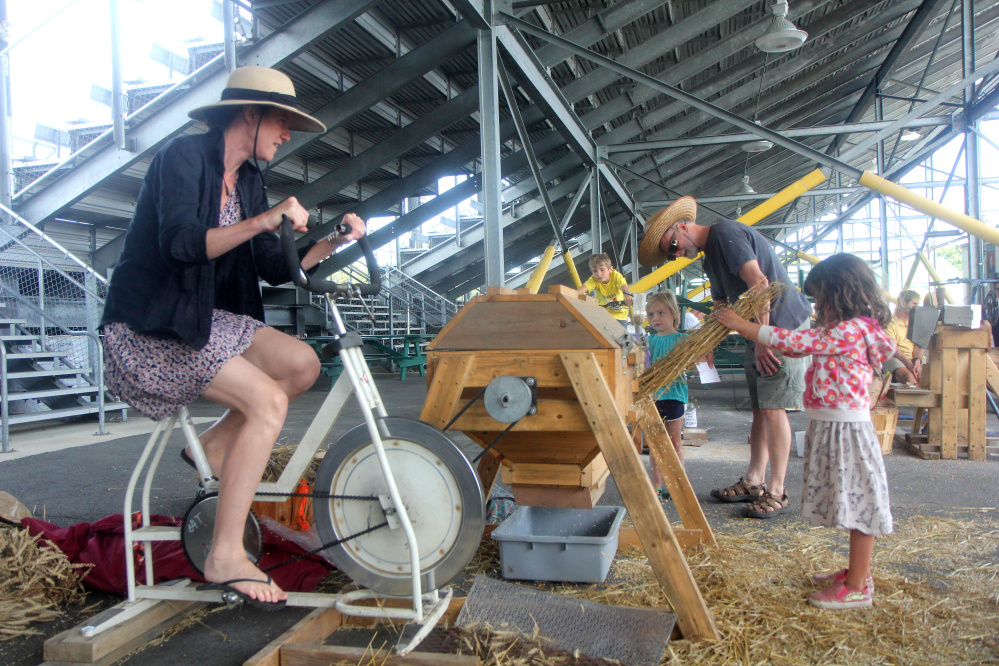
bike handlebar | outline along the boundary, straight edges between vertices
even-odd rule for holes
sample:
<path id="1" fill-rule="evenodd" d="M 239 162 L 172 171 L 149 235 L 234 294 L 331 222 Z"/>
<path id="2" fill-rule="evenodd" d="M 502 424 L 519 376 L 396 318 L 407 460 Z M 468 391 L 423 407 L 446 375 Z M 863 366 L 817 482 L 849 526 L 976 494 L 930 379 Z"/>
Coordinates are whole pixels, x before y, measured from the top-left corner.
<path id="1" fill-rule="evenodd" d="M 313 279 L 302 269 L 296 246 L 292 222 L 287 215 L 283 215 L 280 230 L 281 246 L 294 284 L 313 293 L 329 293 L 348 296 L 376 296 L 381 290 L 381 276 L 374 253 L 367 236 L 363 236 L 356 241 L 364 254 L 371 282 L 338 284 L 330 281 Z M 342 234 L 351 232 L 348 224 L 337 224 L 337 231 Z"/>

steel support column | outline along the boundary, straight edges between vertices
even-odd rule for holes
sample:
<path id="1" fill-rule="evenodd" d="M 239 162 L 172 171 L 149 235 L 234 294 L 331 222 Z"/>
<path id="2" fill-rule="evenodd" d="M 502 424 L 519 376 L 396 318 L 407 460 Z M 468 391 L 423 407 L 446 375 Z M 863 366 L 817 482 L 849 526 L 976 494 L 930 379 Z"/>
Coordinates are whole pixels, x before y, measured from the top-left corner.
<path id="1" fill-rule="evenodd" d="M 236 10 L 233 0 L 223 0 L 222 4 L 224 36 L 224 59 L 226 70 L 231 73 L 236 67 L 235 38 L 235 28 L 234 13 Z"/>
<path id="2" fill-rule="evenodd" d="M 879 194 L 878 198 L 879 210 L 879 225 L 881 241 L 881 289 L 890 290 L 888 253 L 887 206 L 884 195 Z M 886 174 L 887 166 L 885 162 L 884 141 L 880 139 L 877 143 L 876 154 L 878 174 Z M 880 96 L 875 96 L 875 116 L 877 121 L 883 120 L 883 101 Z"/>
<path id="3" fill-rule="evenodd" d="M 591 170 L 590 183 L 590 205 L 591 239 L 591 248 L 594 253 L 602 252 L 602 233 L 600 221 L 601 200 L 600 199 L 600 175 L 599 170 L 595 167 Z"/>
<path id="4" fill-rule="evenodd" d="M 497 58 L 497 44 L 492 28 L 478 30 L 477 43 L 479 86 L 479 100 L 481 140 L 482 178 L 484 200 L 483 205 L 485 277 L 485 286 L 504 286 L 504 257 L 501 192 L 502 180 Z M 487 0 L 486 19 L 492 24 L 492 1 Z"/>
<path id="5" fill-rule="evenodd" d="M 125 150 L 126 146 L 125 127 L 125 111 L 121 61 L 121 47 L 119 13 L 119 0 L 110 0 L 109 4 L 110 14 L 110 37 L 112 89 L 112 114 L 113 136 L 114 145 L 120 150 Z"/>
<path id="6" fill-rule="evenodd" d="M 970 125 L 965 129 L 966 163 L 965 210 L 966 214 L 976 219 L 980 219 L 980 173 L 979 140 L 978 134 L 974 131 L 976 121 L 969 121 Z M 975 27 L 974 0 L 962 0 L 961 7 L 962 35 L 962 75 L 966 78 L 975 72 L 976 59 L 974 35 Z M 969 234 L 969 277 L 973 280 L 983 278 L 983 241 Z M 963 90 L 963 99 L 966 118 L 977 97 L 976 86 L 973 84 Z M 967 295 L 970 302 L 976 302 L 978 295 L 973 281 Z"/>

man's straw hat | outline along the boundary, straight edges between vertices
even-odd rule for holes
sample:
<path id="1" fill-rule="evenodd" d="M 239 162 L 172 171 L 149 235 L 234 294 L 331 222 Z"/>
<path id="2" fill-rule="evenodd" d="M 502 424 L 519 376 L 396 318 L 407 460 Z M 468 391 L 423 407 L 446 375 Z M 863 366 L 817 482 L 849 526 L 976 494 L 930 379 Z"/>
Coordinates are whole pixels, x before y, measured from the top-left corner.
<path id="1" fill-rule="evenodd" d="M 289 130 L 316 133 L 326 133 L 326 128 L 323 123 L 311 116 L 298 110 L 298 104 L 293 83 L 289 77 L 280 71 L 264 67 L 254 66 L 246 66 L 234 70 L 229 76 L 219 102 L 193 109 L 188 114 L 193 120 L 206 121 L 209 110 L 228 106 L 259 105 L 285 110 L 291 113 Z"/>
<path id="2" fill-rule="evenodd" d="M 685 196 L 672 203 L 668 208 L 659 211 L 653 215 L 646 221 L 644 235 L 639 245 L 638 256 L 639 263 L 646 266 L 658 266 L 667 261 L 666 252 L 660 248 L 660 240 L 675 223 L 688 221 L 692 222 L 696 220 L 697 204 L 693 197 Z"/>

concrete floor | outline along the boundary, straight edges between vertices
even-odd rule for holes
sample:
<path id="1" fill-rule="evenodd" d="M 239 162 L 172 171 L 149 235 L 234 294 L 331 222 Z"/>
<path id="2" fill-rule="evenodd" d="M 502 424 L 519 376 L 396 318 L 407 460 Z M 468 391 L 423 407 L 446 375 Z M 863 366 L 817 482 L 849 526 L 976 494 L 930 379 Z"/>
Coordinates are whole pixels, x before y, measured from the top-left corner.
<path id="1" fill-rule="evenodd" d="M 46 520 L 64 526 L 83 521 L 89 522 L 121 511 L 124 488 L 152 423 L 136 417 L 125 424 L 109 424 L 110 435 L 94 436 L 95 422 L 13 434 L 14 454 L 0 454 L 0 490 L 8 491 Z M 712 525 L 721 530 L 741 520 L 742 505 L 718 504 L 709 499 L 710 489 L 730 484 L 745 473 L 748 456 L 747 436 L 751 419 L 743 376 L 723 375 L 721 383 L 704 387 L 691 383 L 691 399 L 698 407 L 699 427 L 708 429 L 708 442 L 701 447 L 685 447 L 687 473 Z M 914 515 L 966 516 L 968 510 L 999 507 L 999 462 L 925 461 L 914 457 L 898 445 L 886 459 L 893 510 L 897 519 Z M 250 609 L 215 612 L 161 644 L 130 656 L 128 663 L 136 666 L 191 663 L 235 665 L 243 662 L 305 615 L 306 609 L 287 609 L 273 613 Z M 38 626 L 43 635 L 0 645 L 0 663 L 12 666 L 33 666 L 42 662 L 42 642 L 118 601 L 106 595 L 90 594 L 86 615 L 73 608 L 62 620 Z M 172 441 L 157 478 L 154 503 L 156 513 L 183 515 L 196 491 L 193 476 L 177 455 L 181 445 L 179 434 Z M 377 375 L 378 386 L 392 416 L 418 417 L 426 395 L 425 379 L 413 374 L 403 382 L 395 375 Z M 326 395 L 327 382 L 323 380 L 292 405 L 280 443 L 297 443 Z M 802 470 L 801 461 L 792 451 L 787 486 L 794 512 L 764 523 L 775 525 L 797 520 Z M 353 400 L 345 409 L 331 435 L 331 442 L 363 419 Z M 220 413 L 219 407 L 200 402 L 190 406 L 193 417 L 203 424 Z M 621 504 L 620 496 L 611 479 L 600 504 Z M 803 430 L 808 423 L 804 413 L 791 413 L 792 430 Z M 458 433 L 454 439 L 470 452 L 479 448 Z M 999 422 L 990 414 L 987 429 L 999 432 Z M 676 521 L 672 506 L 667 503 L 667 514 Z M 902 419 L 899 432 L 909 424 Z"/>

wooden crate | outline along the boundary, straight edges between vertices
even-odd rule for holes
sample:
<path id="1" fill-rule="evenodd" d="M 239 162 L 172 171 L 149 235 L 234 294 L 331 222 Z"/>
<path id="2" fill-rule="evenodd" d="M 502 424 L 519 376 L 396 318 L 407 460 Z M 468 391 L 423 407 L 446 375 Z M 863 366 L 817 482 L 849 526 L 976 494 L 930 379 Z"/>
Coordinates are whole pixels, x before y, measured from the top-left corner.
<path id="1" fill-rule="evenodd" d="M 897 407 L 878 406 L 871 410 L 871 418 L 876 434 L 881 446 L 881 450 L 883 454 L 891 453 L 893 448 L 893 444 L 898 421 L 899 411 Z"/>
<path id="2" fill-rule="evenodd" d="M 272 519 L 281 524 L 294 530 L 308 530 L 315 521 L 313 515 L 312 498 L 290 497 L 282 501 L 254 501 L 251 505 L 251 509 L 257 517 L 265 516 Z M 312 493 L 312 486 L 302 481 L 296 489 L 297 493 Z"/>

